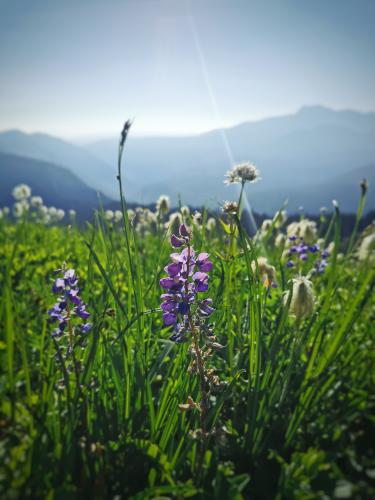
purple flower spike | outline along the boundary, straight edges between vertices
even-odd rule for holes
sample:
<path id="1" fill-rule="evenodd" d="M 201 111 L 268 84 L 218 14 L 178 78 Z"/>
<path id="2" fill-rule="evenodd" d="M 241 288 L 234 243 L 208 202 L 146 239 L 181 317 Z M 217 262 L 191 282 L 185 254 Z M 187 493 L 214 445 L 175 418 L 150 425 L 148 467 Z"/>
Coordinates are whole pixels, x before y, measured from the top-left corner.
<path id="1" fill-rule="evenodd" d="M 183 241 L 173 234 L 172 234 L 170 239 L 171 243 L 171 244 L 174 248 L 178 248 L 182 246 L 183 245 Z"/>
<path id="2" fill-rule="evenodd" d="M 181 224 L 179 228 L 179 234 L 184 238 L 189 238 L 190 236 L 190 235 L 185 225 L 186 224 Z"/>
<path id="3" fill-rule="evenodd" d="M 176 252 L 170 255 L 172 262 L 167 265 L 164 269 L 168 276 L 164 277 L 160 280 L 160 285 L 166 292 L 161 295 L 162 300 L 161 307 L 163 314 L 164 326 L 173 326 L 175 333 L 169 338 L 173 341 L 179 343 L 187 340 L 186 335 L 191 332 L 190 330 L 192 322 L 197 321 L 204 322 L 205 318 L 213 313 L 212 300 L 209 298 L 198 301 L 196 296 L 201 292 L 205 292 L 208 288 L 208 273 L 213 268 L 213 264 L 209 259 L 209 254 L 204 252 L 200 253 L 197 257 L 193 248 L 190 244 L 191 234 L 187 227 L 183 223 L 179 229 L 179 237 L 175 235 L 171 235 L 171 243 L 174 248 L 184 247 L 180 253 Z"/>
<path id="4" fill-rule="evenodd" d="M 69 269 L 64 272 L 63 278 L 60 277 L 56 279 L 53 285 L 53 293 L 62 293 L 52 308 L 47 311 L 51 322 L 58 322 L 58 327 L 52 332 L 52 337 L 57 339 L 61 337 L 68 324 L 69 326 L 69 332 L 75 331 L 75 327 L 73 321 L 79 318 L 85 321 L 90 317 L 90 313 L 87 310 L 85 305 L 79 296 L 78 279 L 75 273 L 74 269 Z M 91 329 L 92 325 L 91 323 L 84 323 L 79 326 L 82 333 L 86 333 Z"/>
<path id="5" fill-rule="evenodd" d="M 54 293 L 58 293 L 62 292 L 65 288 L 65 283 L 64 279 L 60 278 L 57 278 L 54 283 L 52 287 L 53 294 Z"/>

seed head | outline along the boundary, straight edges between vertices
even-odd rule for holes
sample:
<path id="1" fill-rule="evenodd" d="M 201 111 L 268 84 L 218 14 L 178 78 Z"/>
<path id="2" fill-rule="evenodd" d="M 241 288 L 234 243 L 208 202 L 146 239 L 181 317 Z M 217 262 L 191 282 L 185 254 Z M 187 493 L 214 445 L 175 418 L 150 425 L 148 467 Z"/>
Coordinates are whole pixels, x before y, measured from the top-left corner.
<path id="1" fill-rule="evenodd" d="M 244 183 L 248 182 L 253 183 L 260 179 L 260 173 L 254 164 L 247 162 L 243 162 L 237 165 L 236 165 L 230 170 L 226 172 L 224 182 L 225 184 Z"/>
<path id="2" fill-rule="evenodd" d="M 313 311 L 315 302 L 315 299 L 312 287 L 312 283 L 306 277 L 301 276 L 293 279 L 292 297 L 290 305 L 289 313 L 295 315 L 298 321 L 310 315 Z M 289 296 L 289 291 L 285 297 L 285 303 L 287 303 Z"/>

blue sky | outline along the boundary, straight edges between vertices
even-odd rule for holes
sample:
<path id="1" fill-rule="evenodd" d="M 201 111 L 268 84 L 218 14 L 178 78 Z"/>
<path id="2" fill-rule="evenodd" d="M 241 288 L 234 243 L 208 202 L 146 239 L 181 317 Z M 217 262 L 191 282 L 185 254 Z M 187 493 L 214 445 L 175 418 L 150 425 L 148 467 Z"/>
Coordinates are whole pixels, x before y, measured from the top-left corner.
<path id="1" fill-rule="evenodd" d="M 41 131 L 69 138 L 106 136 L 117 133 L 125 117 L 136 117 L 135 134 L 184 134 L 295 111 L 303 105 L 322 104 L 338 109 L 349 108 L 366 111 L 375 110 L 375 0 L 317 0 L 313 2 L 296 0 L 116 0 L 0 0 L 0 129 L 17 128 L 27 131 Z"/>

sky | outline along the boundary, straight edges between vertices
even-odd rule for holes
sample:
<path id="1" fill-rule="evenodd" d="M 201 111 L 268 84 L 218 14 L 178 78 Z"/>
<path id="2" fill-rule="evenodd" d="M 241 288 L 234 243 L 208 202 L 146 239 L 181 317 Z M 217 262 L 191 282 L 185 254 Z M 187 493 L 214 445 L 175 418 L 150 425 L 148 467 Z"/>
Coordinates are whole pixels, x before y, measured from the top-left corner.
<path id="1" fill-rule="evenodd" d="M 70 139 L 107 137 L 117 133 L 126 118 L 135 118 L 133 133 L 140 135 L 190 134 L 272 116 L 296 112 L 301 106 L 319 104 L 338 109 L 375 111 L 375 0 L 363 0 L 187 0 L 0 0 L 0 130 L 15 128 L 28 132 L 39 131 Z"/>

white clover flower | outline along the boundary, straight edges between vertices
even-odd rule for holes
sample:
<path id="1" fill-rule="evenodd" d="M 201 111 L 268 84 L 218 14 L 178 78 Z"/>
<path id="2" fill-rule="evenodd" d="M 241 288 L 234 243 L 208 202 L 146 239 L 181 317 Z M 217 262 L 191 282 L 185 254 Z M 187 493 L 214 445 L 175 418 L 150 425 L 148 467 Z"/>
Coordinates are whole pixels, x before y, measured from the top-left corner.
<path id="1" fill-rule="evenodd" d="M 270 287 L 271 285 L 276 283 L 276 270 L 274 266 L 268 264 L 267 258 L 263 257 L 259 257 L 256 262 L 252 260 L 251 266 L 253 273 L 256 274 L 258 267 L 260 277 L 261 277 L 263 283 L 265 287 Z"/>
<path id="2" fill-rule="evenodd" d="M 49 206 L 51 207 L 48 207 L 48 213 L 51 218 L 53 218 L 57 216 L 57 208 L 53 206 Z"/>
<path id="3" fill-rule="evenodd" d="M 37 208 L 42 206 L 43 205 L 43 201 L 42 197 L 38 196 L 32 196 L 30 199 L 30 205 L 33 207 Z"/>
<path id="4" fill-rule="evenodd" d="M 121 210 L 115 210 L 114 215 L 114 219 L 115 223 L 117 223 L 121 221 L 122 219 L 122 214 Z"/>
<path id="5" fill-rule="evenodd" d="M 222 210 L 223 212 L 231 215 L 235 215 L 238 211 L 238 203 L 235 201 L 226 201 L 223 203 Z"/>
<path id="6" fill-rule="evenodd" d="M 166 225 L 168 229 L 171 234 L 178 234 L 180 225 L 183 223 L 182 217 L 180 213 L 178 212 L 174 212 L 169 216 L 169 220 L 167 224 Z"/>
<path id="7" fill-rule="evenodd" d="M 295 316 L 298 321 L 310 315 L 313 311 L 315 302 L 315 298 L 312 287 L 312 283 L 305 277 L 302 276 L 292 279 L 293 282 L 292 295 L 290 306 L 289 313 Z M 287 292 L 284 299 L 286 304 L 288 300 L 290 292 Z"/>
<path id="8" fill-rule="evenodd" d="M 15 200 L 19 201 L 27 199 L 31 196 L 31 189 L 28 185 L 24 184 L 20 184 L 16 186 L 12 189 L 12 194 L 15 199 Z"/>
<path id="9" fill-rule="evenodd" d="M 76 211 L 74 209 L 70 209 L 69 212 L 69 216 L 72 220 L 73 219 L 76 217 Z"/>
<path id="10" fill-rule="evenodd" d="M 317 226 L 316 222 L 308 219 L 303 219 L 297 222 L 293 222 L 287 226 L 287 234 L 290 238 L 290 236 L 296 236 L 304 239 L 307 244 L 313 244 L 317 238 Z"/>
<path id="11" fill-rule="evenodd" d="M 26 213 L 27 213 L 29 209 L 29 205 L 27 201 L 24 199 L 20 201 L 14 203 L 13 208 L 13 213 L 16 218 L 20 218 L 21 217 Z"/>
<path id="12" fill-rule="evenodd" d="M 260 179 L 260 173 L 256 166 L 249 162 L 243 162 L 236 165 L 230 170 L 226 172 L 224 182 L 225 184 L 244 183 L 248 182 L 253 183 Z"/>
<path id="13" fill-rule="evenodd" d="M 5 206 L 4 206 L 2 210 L 2 211 L 4 215 L 8 215 L 10 212 L 10 211 L 9 207 Z"/>
<path id="14" fill-rule="evenodd" d="M 48 214 L 49 212 L 49 210 L 47 206 L 43 205 L 41 206 L 40 206 L 38 210 L 40 215 L 42 215 L 43 216 Z"/>
<path id="15" fill-rule="evenodd" d="M 63 219 L 65 215 L 65 211 L 62 209 L 57 209 L 56 215 L 56 219 L 59 221 Z"/>
<path id="16" fill-rule="evenodd" d="M 180 210 L 181 213 L 184 218 L 184 219 L 188 219 L 190 216 L 190 211 L 189 207 L 185 205 L 186 206 L 182 206 Z"/>
<path id="17" fill-rule="evenodd" d="M 263 235 L 267 234 L 271 227 L 273 222 L 272 221 L 271 219 L 265 219 L 262 223 L 260 230 L 262 234 Z"/>
<path id="18" fill-rule="evenodd" d="M 375 260 L 375 233 L 369 235 L 364 238 L 363 239 L 359 247 L 358 252 L 358 257 L 360 261 L 365 261 L 369 260 L 369 262 L 374 262 Z"/>
<path id="19" fill-rule="evenodd" d="M 284 225 L 287 219 L 287 214 L 286 210 L 280 210 L 278 211 L 277 211 L 273 219 L 274 226 L 275 228 L 279 228 L 283 225 Z"/>
<path id="20" fill-rule="evenodd" d="M 114 212 L 111 210 L 106 210 L 105 213 L 105 217 L 107 221 L 109 221 L 113 220 L 114 216 Z"/>
<path id="21" fill-rule="evenodd" d="M 216 219 L 212 217 L 210 217 L 207 221 L 206 225 L 206 229 L 210 232 L 214 232 L 216 228 Z"/>
<path id="22" fill-rule="evenodd" d="M 170 199 L 169 197 L 165 195 L 161 195 L 158 199 L 156 203 L 156 210 L 159 216 L 163 216 L 167 214 L 169 212 L 170 208 Z"/>
<path id="23" fill-rule="evenodd" d="M 283 248 L 285 246 L 286 242 L 286 236 L 284 233 L 280 233 L 276 236 L 275 241 L 275 246 L 279 248 Z"/>
<path id="24" fill-rule="evenodd" d="M 201 213 L 200 212 L 196 210 L 193 215 L 192 218 L 192 222 L 197 226 L 201 225 L 202 223 L 203 218 Z"/>
<path id="25" fill-rule="evenodd" d="M 131 222 L 133 221 L 136 215 L 135 211 L 131 209 L 128 209 L 127 212 L 130 223 Z"/>

